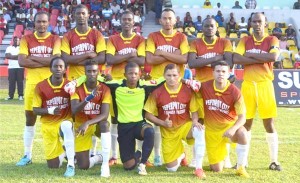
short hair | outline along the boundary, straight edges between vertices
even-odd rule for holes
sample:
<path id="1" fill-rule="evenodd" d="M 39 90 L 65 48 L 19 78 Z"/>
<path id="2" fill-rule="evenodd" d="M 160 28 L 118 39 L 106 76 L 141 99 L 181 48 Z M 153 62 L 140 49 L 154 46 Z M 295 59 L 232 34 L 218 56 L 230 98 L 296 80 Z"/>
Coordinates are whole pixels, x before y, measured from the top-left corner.
<path id="1" fill-rule="evenodd" d="M 40 15 L 46 15 L 48 17 L 48 21 L 50 21 L 50 16 L 48 12 L 40 11 L 42 12 L 37 12 L 34 17 L 34 23 L 36 21 L 36 17 Z"/>
<path id="2" fill-rule="evenodd" d="M 137 63 L 133 62 L 128 62 L 125 67 L 125 73 L 127 73 L 127 71 L 131 68 L 139 68 L 139 65 Z"/>
<path id="3" fill-rule="evenodd" d="M 86 9 L 86 10 L 89 14 L 89 9 L 87 8 L 88 7 L 82 4 L 80 4 L 76 6 L 75 11 L 75 13 L 77 9 Z"/>
<path id="4" fill-rule="evenodd" d="M 165 66 L 164 71 L 164 75 L 168 70 L 177 69 L 178 73 L 180 73 L 180 69 L 179 69 L 178 65 L 171 63 L 173 64 L 169 64 Z"/>
<path id="5" fill-rule="evenodd" d="M 260 14 L 264 16 L 265 18 L 265 22 L 267 22 L 267 18 L 264 13 L 265 12 L 253 12 L 252 14 L 251 12 L 250 20 L 252 21 L 253 16 L 255 15 L 259 15 Z"/>
<path id="6" fill-rule="evenodd" d="M 162 13 L 167 12 L 173 12 L 175 16 L 175 11 L 173 9 L 169 8 L 164 8 L 166 9 L 163 9 Z"/>
<path id="7" fill-rule="evenodd" d="M 51 59 L 50 64 L 50 68 L 52 68 L 54 61 L 58 60 L 62 60 L 64 62 L 65 70 L 67 67 L 68 66 L 66 61 L 61 57 L 55 57 Z"/>
<path id="8" fill-rule="evenodd" d="M 214 20 L 216 24 L 216 20 L 214 18 L 210 17 L 206 17 L 202 22 L 202 24 L 203 26 L 205 22 L 209 20 Z"/>
<path id="9" fill-rule="evenodd" d="M 98 66 L 98 63 L 95 61 L 90 59 L 91 60 L 87 60 L 85 63 L 85 69 L 87 66 L 96 65 Z"/>
<path id="10" fill-rule="evenodd" d="M 212 64 L 211 65 L 213 69 L 214 70 L 216 66 L 220 65 L 221 66 L 227 66 L 229 69 L 230 65 L 225 61 L 221 60 L 222 61 L 218 61 Z"/>
<path id="11" fill-rule="evenodd" d="M 120 17 L 122 17 L 124 15 L 129 14 L 133 16 L 131 17 L 134 17 L 134 13 L 133 12 L 129 10 L 125 10 L 121 15 Z"/>

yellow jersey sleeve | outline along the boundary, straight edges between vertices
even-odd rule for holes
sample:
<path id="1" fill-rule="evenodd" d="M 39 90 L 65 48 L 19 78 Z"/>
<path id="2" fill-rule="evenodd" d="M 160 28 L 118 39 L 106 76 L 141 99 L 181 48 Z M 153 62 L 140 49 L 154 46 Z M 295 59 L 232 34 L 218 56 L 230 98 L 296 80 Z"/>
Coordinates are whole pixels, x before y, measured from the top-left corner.
<path id="1" fill-rule="evenodd" d="M 244 114 L 246 113 L 246 109 L 244 101 L 243 96 L 239 96 L 241 97 L 238 99 L 239 100 L 235 102 L 234 107 L 237 115 Z"/>
<path id="2" fill-rule="evenodd" d="M 146 50 L 145 46 L 146 48 L 145 41 L 144 39 L 138 46 L 137 49 L 137 55 L 140 56 L 141 56 L 145 57 L 146 53 L 145 55 L 145 48 Z"/>
<path id="3" fill-rule="evenodd" d="M 193 53 L 197 53 L 196 44 L 196 40 L 195 40 L 191 43 L 189 52 Z"/>
<path id="4" fill-rule="evenodd" d="M 279 41 L 274 35 L 273 37 L 270 42 L 272 42 L 270 44 L 271 48 L 269 52 L 270 53 L 274 53 L 279 54 L 280 53 L 279 46 Z"/>
<path id="5" fill-rule="evenodd" d="M 151 94 L 148 98 L 144 107 L 144 110 L 154 115 L 154 116 L 158 116 L 158 110 L 156 106 L 157 106 L 156 103 L 156 101 L 153 95 Z"/>
<path id="6" fill-rule="evenodd" d="M 75 94 L 71 95 L 71 100 L 77 99 L 78 101 L 80 99 L 78 94 L 77 93 L 73 93 Z"/>
<path id="7" fill-rule="evenodd" d="M 33 97 L 33 107 L 41 107 L 42 105 L 42 99 L 40 95 L 40 93 L 36 87 L 35 89 L 35 93 L 36 93 Z"/>
<path id="8" fill-rule="evenodd" d="M 69 34 L 66 34 L 65 36 L 64 34 L 61 44 L 61 51 L 65 52 L 65 53 L 70 55 L 71 54 L 71 50 L 68 38 L 67 36 Z"/>
<path id="9" fill-rule="evenodd" d="M 28 50 L 28 44 L 25 38 L 26 37 L 23 37 L 20 42 L 20 49 L 19 54 L 29 55 Z"/>
<path id="10" fill-rule="evenodd" d="M 112 99 L 111 94 L 109 88 L 106 90 L 105 91 L 105 92 L 102 103 L 112 104 L 110 103 L 112 103 Z"/>
<path id="11" fill-rule="evenodd" d="M 194 112 L 198 111 L 199 107 L 196 95 L 197 94 L 193 93 L 192 96 L 189 107 L 190 108 L 190 112 Z"/>
<path id="12" fill-rule="evenodd" d="M 153 53 L 154 55 L 156 48 L 156 47 L 151 34 L 150 34 L 147 40 L 146 45 L 146 51 L 149 52 Z"/>
<path id="13" fill-rule="evenodd" d="M 111 38 L 109 38 L 107 44 L 107 49 L 106 54 L 110 54 L 114 56 L 116 52 L 116 49 L 111 40 Z"/>
<path id="14" fill-rule="evenodd" d="M 54 46 L 53 50 L 52 55 L 58 55 L 56 54 L 61 55 L 61 41 L 60 37 L 56 36 L 55 43 L 54 41 Z"/>
<path id="15" fill-rule="evenodd" d="M 106 50 L 106 43 L 104 38 L 102 34 L 98 31 L 97 32 L 98 36 L 96 37 L 98 37 L 96 45 L 96 53 L 99 53 Z"/>
<path id="16" fill-rule="evenodd" d="M 184 34 L 183 38 L 184 36 L 182 43 L 180 45 L 181 54 L 183 55 L 189 52 L 189 46 L 188 41 L 186 36 Z"/>
<path id="17" fill-rule="evenodd" d="M 240 39 L 240 40 L 236 48 L 235 53 L 237 53 L 241 55 L 244 55 L 246 50 L 245 47 L 245 39 L 244 38 Z"/>
<path id="18" fill-rule="evenodd" d="M 231 40 L 225 39 L 224 48 L 224 52 L 232 52 L 233 50 L 232 45 L 230 41 Z"/>

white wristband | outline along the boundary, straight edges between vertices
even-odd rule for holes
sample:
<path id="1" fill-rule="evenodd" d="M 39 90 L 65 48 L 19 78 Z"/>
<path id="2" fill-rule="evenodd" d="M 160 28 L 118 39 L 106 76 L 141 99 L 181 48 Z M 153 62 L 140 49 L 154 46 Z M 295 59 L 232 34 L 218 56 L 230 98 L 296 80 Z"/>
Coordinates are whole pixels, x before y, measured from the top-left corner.
<path id="1" fill-rule="evenodd" d="M 57 107 L 52 106 L 54 107 L 50 107 L 46 110 L 48 110 L 48 114 L 54 115 L 54 111 Z"/>

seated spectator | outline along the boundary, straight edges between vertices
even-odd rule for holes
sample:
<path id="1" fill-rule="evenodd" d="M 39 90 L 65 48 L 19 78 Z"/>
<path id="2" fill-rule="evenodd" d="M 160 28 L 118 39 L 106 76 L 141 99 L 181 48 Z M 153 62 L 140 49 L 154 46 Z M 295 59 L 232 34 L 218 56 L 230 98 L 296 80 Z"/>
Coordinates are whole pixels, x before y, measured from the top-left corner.
<path id="1" fill-rule="evenodd" d="M 76 21 L 74 17 L 74 15 L 71 15 L 69 19 L 70 19 L 69 26 L 70 29 L 74 29 L 76 26 Z"/>
<path id="2" fill-rule="evenodd" d="M 295 55 L 295 59 L 294 68 L 296 69 L 300 68 L 300 51 L 296 54 Z"/>
<path id="3" fill-rule="evenodd" d="M 60 36 L 64 36 L 62 35 L 67 32 L 66 27 L 62 24 L 61 20 L 60 22 L 59 20 L 57 24 L 59 24 L 55 27 L 53 32 L 58 35 Z"/>
<path id="4" fill-rule="evenodd" d="M 21 7 L 18 11 L 17 9 L 16 18 L 16 23 L 24 26 L 25 28 L 26 22 L 26 18 L 25 9 L 23 9 L 23 5 L 22 4 L 22 9 Z"/>
<path id="5" fill-rule="evenodd" d="M 224 27 L 224 18 L 221 11 L 219 10 L 217 13 L 217 14 L 214 18 L 218 24 L 220 28 L 221 27 Z"/>
<path id="6" fill-rule="evenodd" d="M 49 10 L 50 9 L 46 8 L 46 4 L 43 2 L 42 2 L 38 11 L 39 12 L 49 12 Z"/>
<path id="7" fill-rule="evenodd" d="M 193 17 L 189 16 L 185 19 L 183 26 L 184 28 L 189 27 L 190 24 L 194 25 L 193 24 L 192 18 Z"/>
<path id="8" fill-rule="evenodd" d="M 255 9 L 257 4 L 256 1 L 257 0 L 246 0 L 245 5 L 246 9 Z"/>
<path id="9" fill-rule="evenodd" d="M 219 1 L 216 6 L 212 7 L 215 9 L 221 9 L 222 7 L 221 8 L 221 3 Z"/>
<path id="10" fill-rule="evenodd" d="M 77 0 L 72 0 L 72 2 L 69 9 L 69 13 L 73 13 L 73 11 L 75 11 L 77 4 L 78 6 Z"/>
<path id="11" fill-rule="evenodd" d="M 35 7 L 39 7 L 39 5 L 40 5 L 42 1 L 40 0 L 32 0 L 32 4 L 33 3 Z"/>
<path id="12" fill-rule="evenodd" d="M 294 3 L 293 8 L 294 9 L 300 9 L 300 0 L 298 0 L 298 1 Z"/>
<path id="13" fill-rule="evenodd" d="M 111 7 L 111 11 L 112 9 L 113 13 L 117 15 L 119 12 L 121 8 L 120 7 L 115 0 L 114 2 L 113 0 Z"/>
<path id="14" fill-rule="evenodd" d="M 61 4 L 62 6 L 62 0 L 52 0 L 52 9 L 56 9 L 61 10 L 62 9 Z"/>
<path id="15" fill-rule="evenodd" d="M 34 25 L 34 14 L 32 9 L 30 9 L 30 10 L 26 17 L 26 23 L 27 23 L 26 27 L 32 29 L 33 29 Z"/>
<path id="16" fill-rule="evenodd" d="M 67 18 L 64 13 L 62 10 L 57 18 L 57 22 L 58 21 L 62 22 L 62 25 L 66 25 Z"/>
<path id="17" fill-rule="evenodd" d="M 94 26 L 98 26 L 101 20 L 100 16 L 99 16 L 97 11 L 93 11 L 92 15 L 91 15 L 89 20 L 93 27 Z"/>
<path id="18" fill-rule="evenodd" d="M 213 8 L 210 1 L 209 0 L 205 0 L 204 4 L 203 4 L 202 8 L 207 9 L 212 9 Z"/>
<path id="19" fill-rule="evenodd" d="M 194 26 L 196 30 L 197 34 L 198 32 L 202 32 L 202 17 L 201 16 L 197 16 L 197 20 L 198 21 L 194 22 Z"/>
<path id="20" fill-rule="evenodd" d="M 121 29 L 121 25 L 119 15 L 115 15 L 112 20 L 111 22 L 112 26 L 116 31 L 120 31 Z"/>
<path id="21" fill-rule="evenodd" d="M 28 11 L 29 13 L 32 9 L 34 15 L 38 12 L 33 3 L 32 4 L 31 2 L 30 7 Z"/>
<path id="22" fill-rule="evenodd" d="M 237 27 L 236 24 L 235 19 L 232 17 L 227 25 L 226 30 L 227 36 L 229 37 L 231 33 L 237 33 L 236 28 Z"/>
<path id="23" fill-rule="evenodd" d="M 4 13 L 0 13 L 0 30 L 3 30 L 4 34 L 7 34 L 8 32 L 7 25 L 7 21 L 4 19 L 3 14 Z"/>
<path id="24" fill-rule="evenodd" d="M 11 20 L 11 17 L 7 10 L 5 9 L 3 9 L 3 16 L 4 18 L 7 22 L 8 24 Z"/>
<path id="25" fill-rule="evenodd" d="M 62 10 L 64 13 L 64 14 L 68 15 L 70 12 L 70 5 L 68 1 L 65 1 L 64 4 L 61 5 L 62 9 Z"/>
<path id="26" fill-rule="evenodd" d="M 176 28 L 183 27 L 183 22 L 181 21 L 179 16 L 176 17 L 176 22 L 174 27 Z"/>
<path id="27" fill-rule="evenodd" d="M 248 25 L 246 21 L 245 23 L 245 18 L 243 17 L 241 17 L 241 21 L 242 22 L 238 23 L 238 37 L 239 35 L 239 38 L 242 33 L 247 33 L 245 34 L 250 35 L 249 31 L 247 29 Z"/>
<path id="28" fill-rule="evenodd" d="M 197 35 L 196 31 L 195 27 L 194 27 L 192 22 L 190 22 L 188 26 L 184 29 L 184 33 L 190 38 L 196 38 L 196 33 Z"/>
<path id="29" fill-rule="evenodd" d="M 272 31 L 272 35 L 277 37 L 279 39 L 282 35 L 282 31 L 280 27 L 279 28 L 279 23 L 275 23 L 275 26 Z"/>
<path id="30" fill-rule="evenodd" d="M 96 11 L 98 15 L 99 13 L 100 15 L 100 12 L 102 8 L 102 6 L 100 2 L 98 1 L 100 0 L 92 0 L 90 4 L 91 6 L 90 5 L 91 9 L 91 13 L 92 12 Z"/>
<path id="31" fill-rule="evenodd" d="M 26 9 L 29 9 L 30 8 L 31 0 L 25 0 L 25 3 L 23 0 L 23 2 L 25 5 Z"/>
<path id="32" fill-rule="evenodd" d="M 140 26 L 141 28 L 142 23 L 141 25 L 142 21 L 139 10 L 137 8 L 134 13 L 134 24 L 135 22 L 134 26 Z"/>
<path id="33" fill-rule="evenodd" d="M 47 0 L 42 0 L 41 4 L 40 4 L 39 8 L 42 8 L 42 4 L 44 4 L 44 8 L 47 8 L 49 11 L 49 1 Z"/>
<path id="34" fill-rule="evenodd" d="M 109 24 L 108 20 L 101 20 L 100 24 L 99 25 L 99 31 L 105 36 L 109 36 Z"/>
<path id="35" fill-rule="evenodd" d="M 289 24 L 287 30 L 286 28 L 285 33 L 287 37 L 287 39 L 295 40 L 296 34 L 296 33 L 294 29 L 292 24 Z"/>
<path id="36" fill-rule="evenodd" d="M 131 5 L 130 3 L 130 8 L 132 12 L 136 12 L 134 11 L 139 10 L 141 13 L 143 10 L 143 3 L 142 3 L 138 0 L 134 0 L 136 1 L 132 1 Z"/>
<path id="37" fill-rule="evenodd" d="M 285 51 L 286 50 L 287 52 L 288 48 L 287 40 L 286 36 L 282 35 L 281 37 L 280 35 L 279 46 L 280 50 L 284 50 Z"/>
<path id="38" fill-rule="evenodd" d="M 103 6 L 102 13 L 103 19 L 107 20 L 111 20 L 113 12 L 112 11 L 110 8 L 111 7 L 107 4 L 109 3 L 104 3 Z"/>
<path id="39" fill-rule="evenodd" d="M 235 6 L 232 7 L 232 9 L 243 9 L 242 6 L 239 5 L 239 1 L 235 1 Z"/>
<path id="40" fill-rule="evenodd" d="M 224 20 L 225 25 L 223 26 L 226 27 L 228 23 L 229 23 L 231 18 L 234 18 L 234 13 L 232 12 L 228 15 L 230 16 L 225 19 L 227 20 Z"/>

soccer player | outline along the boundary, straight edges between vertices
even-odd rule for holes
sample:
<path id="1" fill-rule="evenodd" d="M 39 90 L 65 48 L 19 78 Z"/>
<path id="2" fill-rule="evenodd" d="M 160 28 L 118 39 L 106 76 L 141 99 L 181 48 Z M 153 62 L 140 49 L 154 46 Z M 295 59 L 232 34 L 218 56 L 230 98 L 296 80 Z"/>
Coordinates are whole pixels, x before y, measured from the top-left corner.
<path id="1" fill-rule="evenodd" d="M 109 160 L 111 144 L 111 135 L 109 131 L 109 125 L 107 120 L 109 113 L 109 108 L 111 101 L 111 97 L 110 90 L 107 86 L 102 83 L 98 83 L 97 79 L 99 72 L 98 63 L 93 60 L 85 61 L 85 74 L 87 78 L 86 82 L 78 87 L 76 89 L 75 93 L 71 97 L 71 104 L 72 114 L 74 115 L 75 123 L 75 130 L 77 134 L 75 138 L 75 150 L 76 154 L 77 164 L 80 169 L 87 169 L 93 167 L 97 163 L 102 162 L 101 171 L 101 177 L 110 177 Z M 92 137 L 94 134 L 99 137 L 101 135 L 101 139 L 102 155 L 96 155 L 90 158 L 89 153 L 92 146 Z M 101 133 L 100 135 L 99 129 L 100 128 Z"/>
<path id="2" fill-rule="evenodd" d="M 75 157 L 74 146 L 74 140 L 73 129 L 71 119 L 71 114 L 70 95 L 64 91 L 64 86 L 68 81 L 64 77 L 66 72 L 67 66 L 66 62 L 60 57 L 56 57 L 51 60 L 50 69 L 52 74 L 49 78 L 44 80 L 37 84 L 33 101 L 33 110 L 36 115 L 41 115 L 41 128 L 43 139 L 46 159 L 49 168 L 57 168 L 61 166 L 65 156 L 64 150 L 62 145 L 60 141 L 60 137 L 62 137 L 64 141 L 63 145 L 65 149 L 68 161 L 67 169 L 64 176 L 69 177 L 74 176 L 75 174 L 74 155 Z"/>
<path id="3" fill-rule="evenodd" d="M 20 166 L 24 166 L 31 163 L 32 155 L 32 149 L 35 130 L 34 126 L 36 121 L 36 115 L 33 113 L 32 104 L 36 84 L 45 79 L 50 77 L 51 73 L 49 67 L 51 59 L 56 56 L 60 56 L 60 49 L 61 43 L 60 39 L 57 35 L 53 35 L 47 31 L 49 23 L 49 17 L 48 13 L 44 12 L 38 12 L 34 18 L 35 29 L 36 31 L 32 34 L 24 36 L 23 37 L 20 42 L 20 50 L 18 58 L 19 66 L 27 68 L 27 72 L 25 90 L 24 103 L 26 120 L 26 124 L 24 132 L 24 140 L 25 154 L 23 158 L 15 165 Z"/>
<path id="4" fill-rule="evenodd" d="M 153 79 L 157 79 L 163 76 L 163 70 L 165 66 L 171 63 L 178 64 L 180 71 L 182 77 L 184 73 L 184 66 L 187 62 L 187 54 L 189 50 L 189 45 L 186 36 L 182 33 L 178 32 L 174 30 L 174 26 L 176 23 L 176 19 L 175 12 L 171 9 L 167 8 L 162 11 L 161 19 L 159 21 L 163 28 L 160 31 L 149 34 L 147 41 L 146 52 L 146 62 L 152 67 L 150 75 Z M 160 134 L 159 127 L 155 126 L 155 136 L 154 155 L 155 153 L 154 161 L 154 165 L 158 166 L 162 165 L 160 154 L 161 135 Z"/>
<path id="5" fill-rule="evenodd" d="M 103 65 L 105 62 L 105 53 L 106 47 L 104 38 L 102 34 L 98 30 L 90 28 L 88 25 L 89 13 L 88 9 L 85 5 L 79 4 L 81 5 L 76 6 L 75 13 L 76 27 L 65 34 L 62 40 L 62 47 L 61 45 L 62 56 L 67 62 L 70 66 L 69 75 L 69 79 L 75 79 L 83 75 L 84 75 L 84 66 L 85 62 L 89 59 L 96 61 L 99 65 Z"/>
<path id="6" fill-rule="evenodd" d="M 282 171 L 278 161 L 278 136 L 274 124 L 274 118 L 277 114 L 276 102 L 272 80 L 274 79 L 273 70 L 273 64 L 279 55 L 279 42 L 277 37 L 265 35 L 264 30 L 266 23 L 266 18 L 264 14 L 260 13 L 254 13 L 251 18 L 251 25 L 253 29 L 253 35 L 242 38 L 239 43 L 236 49 L 236 53 L 234 55 L 234 63 L 244 65 L 244 76 L 241 91 L 245 100 L 246 108 L 246 122 L 245 126 L 249 133 L 249 139 L 251 139 L 251 128 L 257 109 L 260 118 L 262 118 L 266 133 L 266 139 L 269 146 L 271 162 L 269 169 L 273 170 Z"/>
<path id="7" fill-rule="evenodd" d="M 166 80 L 165 84 L 160 86 L 151 93 L 144 107 L 146 119 L 160 127 L 162 138 L 162 149 L 164 161 L 166 164 L 167 171 L 176 172 L 185 156 L 183 143 L 182 140 L 186 141 L 188 144 L 192 144 L 195 140 L 196 160 L 196 169 L 194 173 L 198 178 L 204 178 L 205 174 L 202 168 L 202 163 L 205 149 L 204 128 L 198 121 L 198 106 L 195 93 L 186 85 L 179 81 L 180 73 L 179 67 L 175 64 L 168 64 L 165 68 L 164 73 L 164 77 Z"/>
<path id="8" fill-rule="evenodd" d="M 248 178 L 249 176 L 245 169 L 245 164 L 246 166 L 248 152 L 247 143 L 247 132 L 244 126 L 246 120 L 245 117 L 246 110 L 243 98 L 238 88 L 227 80 L 230 72 L 230 67 L 226 61 L 218 61 L 213 66 L 213 73 L 214 79 L 203 83 L 200 89 L 200 96 L 203 100 L 205 117 L 204 115 L 205 135 L 207 152 L 210 168 L 215 172 L 220 172 L 223 170 L 224 160 L 227 155 L 226 143 L 231 142 L 237 143 L 236 151 L 237 153 L 237 169 L 236 171 L 237 175 Z"/>
<path id="9" fill-rule="evenodd" d="M 215 19 L 211 18 L 206 18 L 203 22 L 203 37 L 195 40 L 191 43 L 189 52 L 188 57 L 188 64 L 190 68 L 196 70 L 196 80 L 199 80 L 201 82 L 205 82 L 213 79 L 213 70 L 211 65 L 217 62 L 222 60 L 226 60 L 232 66 L 232 47 L 231 43 L 228 39 L 222 38 L 217 37 L 216 34 L 217 28 Z M 199 120 L 203 122 L 204 114 L 203 105 L 201 101 L 199 103 L 200 107 L 199 108 Z M 230 158 L 227 158 L 226 168 L 231 168 Z M 194 158 L 189 166 L 193 167 L 195 162 Z"/>
<path id="10" fill-rule="evenodd" d="M 134 20 L 134 15 L 131 11 L 127 11 L 127 10 L 122 13 L 121 18 L 121 22 L 122 32 L 118 35 L 114 35 L 109 37 L 107 44 L 106 61 L 107 64 L 112 66 L 111 75 L 114 80 L 124 79 L 124 69 L 127 62 L 133 62 L 137 63 L 140 67 L 144 65 L 145 59 L 145 41 L 143 37 L 133 32 Z M 115 118 L 116 117 L 112 117 L 111 131 L 112 139 L 112 157 L 110 160 L 110 165 L 117 164 L 117 122 Z"/>

